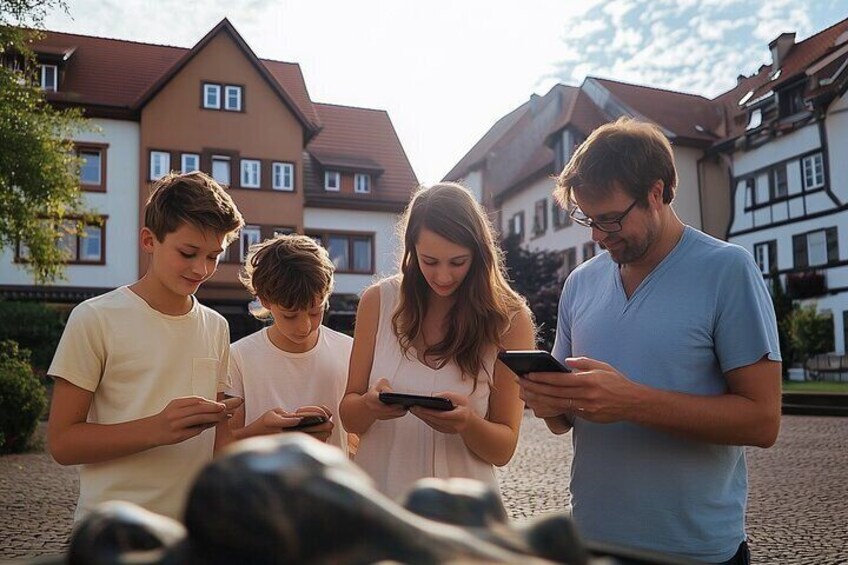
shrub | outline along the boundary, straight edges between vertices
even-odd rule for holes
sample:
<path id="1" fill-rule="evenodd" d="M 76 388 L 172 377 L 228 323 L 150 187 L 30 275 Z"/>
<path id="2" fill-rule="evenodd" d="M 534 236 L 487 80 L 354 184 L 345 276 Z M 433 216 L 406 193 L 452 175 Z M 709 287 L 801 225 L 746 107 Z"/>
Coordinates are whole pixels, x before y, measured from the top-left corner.
<path id="1" fill-rule="evenodd" d="M 44 303 L 13 301 L 0 301 L 0 340 L 13 340 L 22 347 L 31 351 L 31 362 L 34 368 L 38 369 L 41 373 L 45 373 L 49 366 L 62 333 L 64 325 L 62 315 L 57 311 L 47 307 Z"/>
<path id="2" fill-rule="evenodd" d="M 31 437 L 47 405 L 47 401 L 44 384 L 35 376 L 29 362 L 30 351 L 20 348 L 17 343 L 11 340 L 0 341 L 0 453 L 20 452 L 27 448 Z"/>

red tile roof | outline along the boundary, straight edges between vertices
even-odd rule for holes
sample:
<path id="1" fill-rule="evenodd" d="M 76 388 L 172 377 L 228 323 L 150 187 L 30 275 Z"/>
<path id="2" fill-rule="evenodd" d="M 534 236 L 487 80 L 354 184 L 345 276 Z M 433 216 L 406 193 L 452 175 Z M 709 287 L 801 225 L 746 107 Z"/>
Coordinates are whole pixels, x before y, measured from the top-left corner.
<path id="1" fill-rule="evenodd" d="M 387 112 L 382 110 L 316 103 L 315 108 L 324 127 L 307 147 L 309 158 L 305 164 L 305 192 L 307 205 L 325 200 L 333 201 L 346 199 L 350 196 L 342 193 L 327 194 L 324 190 L 322 170 L 326 168 L 368 172 L 375 174 L 376 181 L 370 195 L 356 195 L 356 199 L 365 202 L 372 200 L 389 201 L 404 207 L 417 185 L 418 181 Z"/>

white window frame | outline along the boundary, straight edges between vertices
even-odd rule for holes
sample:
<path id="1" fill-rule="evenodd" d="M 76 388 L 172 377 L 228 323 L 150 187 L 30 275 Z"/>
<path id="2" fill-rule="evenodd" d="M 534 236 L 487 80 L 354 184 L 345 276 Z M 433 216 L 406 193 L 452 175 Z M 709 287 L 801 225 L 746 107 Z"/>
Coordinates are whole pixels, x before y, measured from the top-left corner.
<path id="1" fill-rule="evenodd" d="M 58 89 L 58 67 L 55 65 L 40 65 L 40 83 L 41 89 L 47 92 L 56 92 Z M 52 84 L 48 85 L 47 78 L 52 74 Z"/>
<path id="2" fill-rule="evenodd" d="M 371 174 L 357 173 L 354 177 L 354 189 L 355 193 L 366 194 L 371 192 Z"/>
<path id="3" fill-rule="evenodd" d="M 261 228 L 257 225 L 245 225 L 240 232 L 240 262 L 244 261 L 251 245 L 261 242 Z"/>
<path id="4" fill-rule="evenodd" d="M 103 151 L 99 149 L 87 148 L 81 148 L 78 152 L 80 158 L 87 162 L 84 156 L 86 154 L 94 155 L 95 153 L 98 157 L 97 168 L 97 181 L 87 181 L 83 179 L 82 174 L 83 168 L 85 165 L 80 165 L 80 184 L 86 186 L 102 186 L 103 182 L 102 175 L 103 166 L 102 159 L 104 158 Z"/>
<path id="5" fill-rule="evenodd" d="M 260 188 L 261 184 L 261 164 L 260 160 L 250 159 L 241 159 L 240 164 L 240 186 L 243 188 Z"/>
<path id="6" fill-rule="evenodd" d="M 325 171 L 325 180 L 324 185 L 325 191 L 336 192 L 340 191 L 340 184 L 341 177 L 339 171 Z M 329 180 L 333 179 L 332 184 Z"/>
<path id="7" fill-rule="evenodd" d="M 181 156 L 181 172 L 186 173 L 198 171 L 200 170 L 200 155 L 196 154 L 188 153 L 183 153 Z M 189 159 L 193 159 L 195 164 L 191 167 L 188 163 Z"/>
<path id="8" fill-rule="evenodd" d="M 824 187 L 824 180 L 823 157 L 821 153 L 817 153 L 803 158 L 802 163 L 804 191 Z"/>
<path id="9" fill-rule="evenodd" d="M 154 181 L 158 180 L 170 172 L 170 153 L 161 151 L 150 151 L 150 157 L 149 180 Z"/>
<path id="10" fill-rule="evenodd" d="M 509 221 L 510 222 L 509 235 L 518 235 L 522 240 L 524 236 L 524 216 L 522 212 L 517 213 L 513 214 Z"/>
<path id="11" fill-rule="evenodd" d="M 232 181 L 232 173 L 231 160 L 229 156 L 217 155 L 213 155 L 211 159 L 211 175 L 217 182 L 223 186 L 230 186 Z M 227 168 L 227 178 L 226 182 L 215 175 L 215 167 L 216 163 L 226 164 Z"/>
<path id="12" fill-rule="evenodd" d="M 208 109 L 221 109 L 221 85 L 212 83 L 203 83 L 203 108 Z M 215 101 L 210 105 L 209 94 L 214 93 Z"/>
<path id="13" fill-rule="evenodd" d="M 272 163 L 272 189 L 283 191 L 294 191 L 294 167 L 293 163 L 277 162 Z"/>
<path id="14" fill-rule="evenodd" d="M 769 274 L 772 268 L 777 268 L 777 265 L 770 265 L 770 256 L 769 252 L 770 246 L 773 240 L 754 244 L 754 255 L 755 261 L 763 274 Z"/>
<path id="15" fill-rule="evenodd" d="M 828 264 L 828 254 L 826 230 L 820 230 L 808 233 L 806 239 L 808 266 L 812 267 L 824 265 Z"/>
<path id="16" fill-rule="evenodd" d="M 751 208 L 757 204 L 757 194 L 756 196 L 757 185 L 756 178 L 750 177 L 744 180 L 745 186 L 745 208 Z"/>
<path id="17" fill-rule="evenodd" d="M 227 111 L 241 111 L 242 107 L 242 87 L 235 85 L 226 85 L 224 88 L 223 109 Z M 236 102 L 235 106 L 230 106 L 230 93 L 236 93 Z"/>

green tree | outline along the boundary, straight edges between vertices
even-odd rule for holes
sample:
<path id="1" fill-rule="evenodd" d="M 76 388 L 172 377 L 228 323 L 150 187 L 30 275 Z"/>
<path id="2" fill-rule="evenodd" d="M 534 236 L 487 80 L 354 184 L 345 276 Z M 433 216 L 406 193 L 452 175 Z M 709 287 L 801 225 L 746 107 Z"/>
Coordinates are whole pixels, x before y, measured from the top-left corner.
<path id="1" fill-rule="evenodd" d="M 30 43 L 38 38 L 46 13 L 53 8 L 67 9 L 63 0 L 0 0 L 0 57 L 4 64 L 0 65 L 0 247 L 14 247 L 19 243 L 26 249 L 27 259 L 25 265 L 38 283 L 50 282 L 63 276 L 65 253 L 56 240 L 68 231 L 82 236 L 84 223 L 94 218 L 84 210 L 78 179 L 79 161 L 75 155 L 72 137 L 86 126 L 78 110 L 57 110 L 47 103 L 35 80 L 37 65 Z"/>
<path id="2" fill-rule="evenodd" d="M 819 313 L 815 304 L 806 306 L 800 306 L 796 308 L 789 318 L 789 337 L 795 358 L 800 360 L 804 365 L 806 375 L 806 363 L 809 358 L 818 354 L 833 351 L 834 347 L 833 321 L 832 316 Z"/>
<path id="3" fill-rule="evenodd" d="M 783 361 L 782 365 L 785 379 L 789 369 L 795 361 L 794 353 L 789 335 L 790 331 L 790 320 L 795 307 L 792 298 L 787 295 L 779 276 L 776 271 L 772 271 L 771 276 L 771 294 L 777 322 L 780 349 Z"/>
<path id="4" fill-rule="evenodd" d="M 553 251 L 530 251 L 522 247 L 516 236 L 511 236 L 500 242 L 505 255 L 505 263 L 513 289 L 527 299 L 537 325 L 539 346 L 547 351 L 551 351 L 555 339 L 559 299 L 563 282 L 562 272 L 563 260 L 561 253 Z"/>

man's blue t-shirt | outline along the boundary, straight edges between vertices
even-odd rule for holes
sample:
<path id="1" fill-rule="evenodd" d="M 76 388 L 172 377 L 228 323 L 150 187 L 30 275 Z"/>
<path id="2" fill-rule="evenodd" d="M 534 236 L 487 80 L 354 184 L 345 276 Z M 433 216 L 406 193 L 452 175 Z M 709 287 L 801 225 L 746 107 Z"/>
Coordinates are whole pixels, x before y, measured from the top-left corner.
<path id="1" fill-rule="evenodd" d="M 579 267 L 568 277 L 561 296 L 554 356 L 559 359 L 583 356 L 609 363 L 628 378 L 654 388 L 699 395 L 721 395 L 728 390 L 723 374 L 763 359 L 780 360 L 776 320 L 769 292 L 751 256 L 743 249 L 687 227 L 677 245 L 627 299 L 617 265 L 606 252 Z M 580 532 L 589 540 L 626 545 L 718 563 L 731 558 L 744 538 L 744 516 L 747 494 L 747 472 L 743 447 L 701 443 L 632 423 L 596 424 L 577 418 L 573 430 L 574 455 L 571 480 L 573 517 Z"/>

